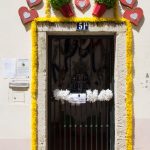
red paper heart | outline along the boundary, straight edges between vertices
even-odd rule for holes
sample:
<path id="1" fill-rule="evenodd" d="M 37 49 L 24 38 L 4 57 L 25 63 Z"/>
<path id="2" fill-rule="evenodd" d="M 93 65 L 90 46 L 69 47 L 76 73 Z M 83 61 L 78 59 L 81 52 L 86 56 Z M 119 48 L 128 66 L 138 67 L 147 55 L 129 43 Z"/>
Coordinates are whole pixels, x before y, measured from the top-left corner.
<path id="1" fill-rule="evenodd" d="M 134 4 L 138 1 L 136 0 L 120 0 L 120 2 L 124 5 L 128 7 L 133 8 Z"/>
<path id="2" fill-rule="evenodd" d="M 28 8 L 26 7 L 21 7 L 18 11 L 21 21 L 22 19 L 23 24 L 26 24 L 32 21 L 39 16 L 38 15 L 38 14 L 36 10 L 32 9 L 33 10 L 28 10 Z"/>
<path id="3" fill-rule="evenodd" d="M 30 8 L 34 7 L 34 6 L 38 5 L 43 1 L 41 0 L 26 0 Z"/>
<path id="4" fill-rule="evenodd" d="M 126 10 L 123 15 L 123 17 L 129 20 L 130 20 L 130 22 L 137 26 L 143 17 L 143 10 L 140 8 L 136 8 L 132 10 Z"/>
<path id="5" fill-rule="evenodd" d="M 90 1 L 88 0 L 75 0 L 75 4 L 77 7 L 78 8 L 82 11 L 85 11 L 90 5 Z"/>

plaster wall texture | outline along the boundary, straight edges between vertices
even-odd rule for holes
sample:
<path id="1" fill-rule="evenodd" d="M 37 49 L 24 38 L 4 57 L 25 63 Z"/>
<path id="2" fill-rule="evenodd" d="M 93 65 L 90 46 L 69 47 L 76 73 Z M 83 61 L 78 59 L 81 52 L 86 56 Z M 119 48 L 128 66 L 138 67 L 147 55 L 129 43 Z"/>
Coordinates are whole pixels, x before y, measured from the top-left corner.
<path id="1" fill-rule="evenodd" d="M 150 112 L 149 108 L 150 104 L 150 59 L 150 40 L 149 36 L 150 30 L 149 26 L 150 22 L 149 13 L 150 3 L 146 0 L 138 0 L 138 7 L 142 7 L 144 11 L 144 19 L 138 27 L 133 27 L 134 41 L 134 50 L 133 48 L 134 56 L 134 114 L 135 120 L 134 124 L 135 128 L 135 150 L 149 150 L 150 144 L 148 140 L 150 137 Z M 0 150 L 9 150 L 10 148 L 13 150 L 30 150 L 31 140 L 31 111 L 30 91 L 29 90 L 25 92 L 26 97 L 24 103 L 10 103 L 9 98 L 10 89 L 9 88 L 9 79 L 5 79 L 0 75 Z M 18 11 L 19 7 L 23 6 L 27 6 L 26 0 L 22 1 L 12 0 L 14 1 L 1 1 L 0 10 L 1 17 L 0 24 L 0 58 L 26 58 L 31 60 L 31 43 L 30 28 L 30 24 L 26 26 L 22 25 L 18 15 Z M 44 2 L 39 6 L 35 8 L 39 11 L 39 16 L 44 16 Z M 92 8 L 93 4 L 93 1 L 91 1 L 92 4 L 90 8 L 84 15 L 90 17 Z M 75 11 L 78 16 L 83 17 L 83 14 L 75 8 Z M 105 16 L 112 16 L 112 9 L 105 14 Z M 122 8 L 119 6 L 120 13 L 124 11 L 125 7 Z M 56 13 L 52 12 L 52 16 Z"/>

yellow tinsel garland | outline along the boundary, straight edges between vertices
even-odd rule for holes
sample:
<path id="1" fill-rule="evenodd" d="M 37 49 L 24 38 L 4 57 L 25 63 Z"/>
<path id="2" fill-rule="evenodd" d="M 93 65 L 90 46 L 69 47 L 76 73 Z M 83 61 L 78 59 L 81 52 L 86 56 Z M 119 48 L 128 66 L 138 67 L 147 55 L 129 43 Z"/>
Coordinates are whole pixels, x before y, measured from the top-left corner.
<path id="1" fill-rule="evenodd" d="M 34 20 L 38 23 L 39 22 L 48 22 L 53 23 L 68 22 L 75 22 L 73 23 L 82 22 L 90 22 L 92 23 L 97 22 L 95 23 L 100 22 L 108 22 L 121 23 L 126 22 L 126 19 L 122 18 L 116 18 L 118 19 L 112 18 L 104 18 L 90 17 L 86 17 L 82 18 L 78 17 L 64 18 L 66 17 L 46 17 L 44 18 L 37 18 Z"/>
<path id="2" fill-rule="evenodd" d="M 132 118 L 133 112 L 132 107 L 132 83 L 133 79 L 132 72 L 132 27 L 131 23 L 127 20 L 123 18 L 122 19 L 118 18 L 112 19 L 114 18 L 98 18 L 94 17 L 90 18 L 79 18 L 75 17 L 71 18 L 61 18 L 51 17 L 48 17 L 44 18 L 40 18 L 34 19 L 36 20 L 32 22 L 32 56 L 32 80 L 31 84 L 32 104 L 32 150 L 37 150 L 37 86 L 38 82 L 37 77 L 38 59 L 37 50 L 38 52 L 37 37 L 37 23 L 40 22 L 50 22 L 54 23 L 61 22 L 107 22 L 122 23 L 126 23 L 126 66 L 127 70 L 126 81 L 126 118 L 127 122 L 126 131 L 126 148 L 127 150 L 131 150 L 133 149 L 133 145 L 132 141 L 133 136 L 132 131 L 133 133 L 132 122 Z"/>
<path id="3" fill-rule="evenodd" d="M 38 57 L 37 53 L 38 49 L 37 42 L 37 26 L 35 21 L 33 21 L 31 26 L 32 36 L 32 67 L 31 84 L 31 92 L 32 108 L 32 150 L 36 150 L 37 148 L 37 87 L 38 82 L 37 78 L 38 72 L 37 74 L 38 61 Z"/>
<path id="4" fill-rule="evenodd" d="M 47 18 L 50 17 L 50 1 L 49 0 L 45 0 L 45 14 Z"/>
<path id="5" fill-rule="evenodd" d="M 118 0 L 116 0 L 116 2 L 114 6 L 114 17 L 115 19 L 119 19 L 118 8 L 118 2 L 119 4 Z"/>
<path id="6" fill-rule="evenodd" d="M 126 79 L 126 118 L 127 122 L 126 129 L 126 140 L 127 150 L 132 150 L 133 148 L 133 123 L 132 125 L 133 119 L 133 99 L 132 101 L 133 95 L 133 59 L 132 61 L 133 57 L 132 48 L 133 43 L 132 39 L 133 41 L 132 32 L 132 26 L 130 22 L 128 21 L 126 21 L 126 26 L 127 30 L 126 35 L 126 65 L 127 70 Z"/>

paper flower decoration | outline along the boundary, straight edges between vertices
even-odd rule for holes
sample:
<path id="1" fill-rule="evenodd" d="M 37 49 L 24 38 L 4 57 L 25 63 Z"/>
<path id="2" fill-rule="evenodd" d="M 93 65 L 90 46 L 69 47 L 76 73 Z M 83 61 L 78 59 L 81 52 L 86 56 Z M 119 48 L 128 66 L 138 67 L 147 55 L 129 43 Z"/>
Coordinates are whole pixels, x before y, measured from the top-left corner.
<path id="1" fill-rule="evenodd" d="M 106 90 L 102 90 L 98 96 L 98 100 L 101 101 L 108 101 L 112 99 L 113 95 L 112 91 L 108 89 Z"/>
<path id="2" fill-rule="evenodd" d="M 103 90 L 99 92 L 96 89 L 92 91 L 93 90 L 86 90 L 86 93 L 70 93 L 70 91 L 66 89 L 67 90 L 62 90 L 56 89 L 53 91 L 53 95 L 56 101 L 57 100 L 61 100 L 64 104 L 64 101 L 66 101 L 72 104 L 83 104 L 87 102 L 85 101 L 90 102 L 92 102 L 93 103 L 97 101 L 110 101 L 112 99 L 113 95 L 112 91 L 108 89 L 107 90 Z"/>
<path id="3" fill-rule="evenodd" d="M 53 8 L 60 11 L 61 12 L 63 16 L 67 17 L 71 17 L 75 15 L 74 14 L 70 5 L 69 6 L 70 0 L 50 0 L 50 2 Z"/>
<path id="4" fill-rule="evenodd" d="M 63 90 L 55 89 L 53 93 L 54 94 L 54 98 L 57 100 L 66 100 L 67 98 L 70 93 L 70 91 L 68 90 Z"/>
<path id="5" fill-rule="evenodd" d="M 117 0 L 95 0 L 96 3 L 95 4 L 94 9 L 92 14 L 95 16 L 100 17 L 105 13 L 106 9 L 108 9 L 114 7 L 114 5 L 116 1 Z"/>

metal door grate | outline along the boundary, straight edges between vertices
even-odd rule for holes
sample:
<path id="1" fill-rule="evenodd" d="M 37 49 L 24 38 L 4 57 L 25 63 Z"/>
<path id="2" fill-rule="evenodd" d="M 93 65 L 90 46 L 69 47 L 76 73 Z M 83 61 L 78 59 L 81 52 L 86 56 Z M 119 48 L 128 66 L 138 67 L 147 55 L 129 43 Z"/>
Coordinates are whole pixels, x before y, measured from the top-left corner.
<path id="1" fill-rule="evenodd" d="M 113 100 L 109 102 L 98 102 L 100 101 L 94 103 L 86 102 L 86 104 L 76 105 L 71 105 L 70 103 L 64 102 L 64 103 L 57 101 L 53 98 L 53 90 L 57 88 L 62 89 L 69 89 L 73 93 L 78 92 L 82 93 L 87 89 L 96 89 L 100 90 L 109 88 L 109 89 L 113 90 L 113 85 L 114 55 L 114 36 L 87 36 L 89 37 L 81 36 L 62 36 L 50 36 L 48 42 L 48 85 L 48 149 L 51 150 L 114 150 L 114 115 Z"/>

